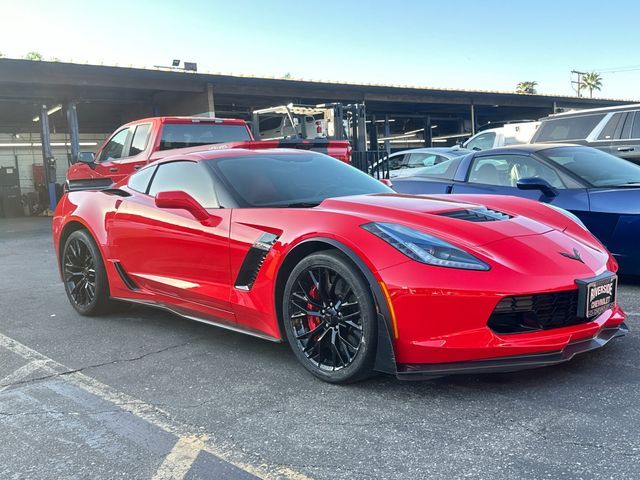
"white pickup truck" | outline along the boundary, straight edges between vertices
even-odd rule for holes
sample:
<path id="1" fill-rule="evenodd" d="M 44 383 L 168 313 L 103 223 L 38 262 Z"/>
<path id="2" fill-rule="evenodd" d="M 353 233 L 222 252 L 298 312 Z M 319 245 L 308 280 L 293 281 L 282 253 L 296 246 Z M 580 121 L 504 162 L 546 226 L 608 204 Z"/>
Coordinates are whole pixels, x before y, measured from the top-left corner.
<path id="1" fill-rule="evenodd" d="M 471 150 L 484 150 L 509 145 L 523 144 L 528 143 L 539 126 L 541 122 L 529 122 L 506 124 L 502 127 L 493 129 L 484 130 L 471 137 L 462 144 L 462 147 Z"/>

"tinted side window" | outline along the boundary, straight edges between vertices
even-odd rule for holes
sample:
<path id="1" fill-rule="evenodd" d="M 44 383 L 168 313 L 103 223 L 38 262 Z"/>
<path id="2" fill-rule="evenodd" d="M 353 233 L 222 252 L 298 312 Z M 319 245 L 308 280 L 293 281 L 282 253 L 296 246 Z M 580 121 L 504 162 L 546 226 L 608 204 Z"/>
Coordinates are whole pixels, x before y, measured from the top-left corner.
<path id="1" fill-rule="evenodd" d="M 536 140 L 540 142 L 551 141 L 565 141 L 585 139 L 605 116 L 605 114 L 594 114 L 575 117 L 550 119 L 543 121 L 539 128 Z"/>
<path id="2" fill-rule="evenodd" d="M 259 127 L 260 131 L 274 130 L 280 128 L 283 121 L 283 117 L 279 116 L 274 116 L 270 117 L 263 117 L 259 119 Z"/>
<path id="3" fill-rule="evenodd" d="M 130 176 L 128 183 L 129 188 L 142 193 L 146 193 L 149 182 L 156 168 L 155 166 L 153 167 L 146 168 L 137 172 Z"/>
<path id="4" fill-rule="evenodd" d="M 180 161 L 158 165 L 158 170 L 152 181 L 149 191 L 149 195 L 154 196 L 159 192 L 168 191 L 183 191 L 189 194 L 205 208 L 218 208 L 218 204 L 214 190 L 213 182 L 209 173 L 203 166 L 195 162 Z"/>
<path id="5" fill-rule="evenodd" d="M 424 177 L 430 177 L 447 180 L 453 180 L 459 165 L 463 157 L 459 157 L 452 159 L 447 159 L 443 157 L 439 157 L 444 160 L 434 165 L 420 168 L 418 168 L 409 170 L 406 177 L 411 177 L 415 176 Z"/>
<path id="6" fill-rule="evenodd" d="M 128 140 L 131 133 L 131 129 L 127 128 L 116 133 L 104 147 L 100 155 L 99 161 L 106 161 L 119 159 L 126 155 L 124 151 L 124 148 Z"/>
<path id="7" fill-rule="evenodd" d="M 466 145 L 465 143 L 465 148 L 472 150 L 485 150 L 493 148 L 494 143 L 496 134 L 493 131 L 478 135 L 476 138 L 471 139 Z"/>
<path id="8" fill-rule="evenodd" d="M 620 122 L 623 124 L 619 128 L 619 133 L 616 137 L 616 139 L 620 139 L 625 140 L 630 138 L 630 135 L 635 112 L 628 112 L 625 117 L 624 122 Z"/>
<path id="9" fill-rule="evenodd" d="M 633 126 L 631 134 L 631 138 L 634 139 L 640 139 L 640 112 L 636 112 L 633 124 Z"/>
<path id="10" fill-rule="evenodd" d="M 393 155 L 389 157 L 389 169 L 391 170 L 395 170 L 400 168 L 403 164 L 404 160 L 407 156 L 408 155 L 402 154 L 400 155 Z"/>
<path id="11" fill-rule="evenodd" d="M 621 113 L 615 113 L 607 123 L 597 139 L 600 140 L 610 140 L 614 139 L 614 135 L 617 128 L 622 118 L 623 114 Z"/>
<path id="12" fill-rule="evenodd" d="M 140 124 L 142 125 L 137 125 L 133 137 L 129 153 L 129 156 L 134 156 L 140 153 L 145 150 L 149 136 L 151 124 Z"/>
<path id="13" fill-rule="evenodd" d="M 544 179 L 553 186 L 559 188 L 565 188 L 563 183 L 558 174 L 551 168 L 539 161 L 531 157 L 524 155 L 495 155 L 493 156 L 482 156 L 474 159 L 469 177 L 469 182 L 507 187 L 517 187 L 517 181 L 523 178 L 530 178 L 534 177 Z"/>

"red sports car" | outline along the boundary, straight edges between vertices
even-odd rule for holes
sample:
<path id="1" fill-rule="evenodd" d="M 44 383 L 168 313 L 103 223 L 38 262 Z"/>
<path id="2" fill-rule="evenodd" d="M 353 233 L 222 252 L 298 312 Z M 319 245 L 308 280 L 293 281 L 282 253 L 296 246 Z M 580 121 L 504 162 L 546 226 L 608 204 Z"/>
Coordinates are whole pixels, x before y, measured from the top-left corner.
<path id="1" fill-rule="evenodd" d="M 53 235 L 63 281 L 72 307 L 85 316 L 105 312 L 116 299 L 160 307 L 186 317 L 279 342 L 286 339 L 304 367 L 321 379 L 336 383 L 355 381 L 378 371 L 406 379 L 429 378 L 456 373 L 511 371 L 559 363 L 626 333 L 625 315 L 616 302 L 617 263 L 572 214 L 531 200 L 500 196 L 412 196 L 396 194 L 380 182 L 346 164 L 321 154 L 289 150 L 246 151 L 233 149 L 174 156 L 149 165 L 107 190 L 68 192 L 60 202 L 54 218 Z"/>

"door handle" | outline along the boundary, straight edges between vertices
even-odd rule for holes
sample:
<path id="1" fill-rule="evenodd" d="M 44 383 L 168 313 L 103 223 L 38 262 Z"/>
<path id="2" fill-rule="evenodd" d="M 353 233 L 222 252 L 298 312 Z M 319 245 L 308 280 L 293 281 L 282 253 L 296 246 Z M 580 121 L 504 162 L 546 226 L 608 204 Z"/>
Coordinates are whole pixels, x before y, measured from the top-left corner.
<path id="1" fill-rule="evenodd" d="M 142 166 L 143 165 L 134 165 L 134 170 L 139 170 Z"/>
<path id="2" fill-rule="evenodd" d="M 622 152 L 627 152 L 634 151 L 634 147 L 619 147 L 618 146 L 617 151 Z"/>
<path id="3" fill-rule="evenodd" d="M 114 173 L 118 171 L 118 168 L 114 167 L 110 167 L 112 168 L 109 168 L 109 172 L 110 172 Z"/>

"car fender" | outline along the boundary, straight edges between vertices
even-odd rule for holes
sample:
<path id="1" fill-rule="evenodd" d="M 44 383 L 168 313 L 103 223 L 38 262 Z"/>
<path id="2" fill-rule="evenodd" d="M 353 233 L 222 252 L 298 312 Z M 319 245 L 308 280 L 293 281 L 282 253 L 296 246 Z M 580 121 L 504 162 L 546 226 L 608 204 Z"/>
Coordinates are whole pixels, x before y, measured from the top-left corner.
<path id="1" fill-rule="evenodd" d="M 293 254 L 297 249 L 311 242 L 318 242 L 326 244 L 338 250 L 347 256 L 356 266 L 363 275 L 368 283 L 374 298 L 377 308 L 377 318 L 378 334 L 376 354 L 374 369 L 380 372 L 395 375 L 397 371 L 394 351 L 392 334 L 393 328 L 391 324 L 391 313 L 385 296 L 378 280 L 366 262 L 351 248 L 338 239 L 322 236 L 312 236 L 298 242 L 289 249 L 280 263 L 281 267 L 288 256 Z"/>

